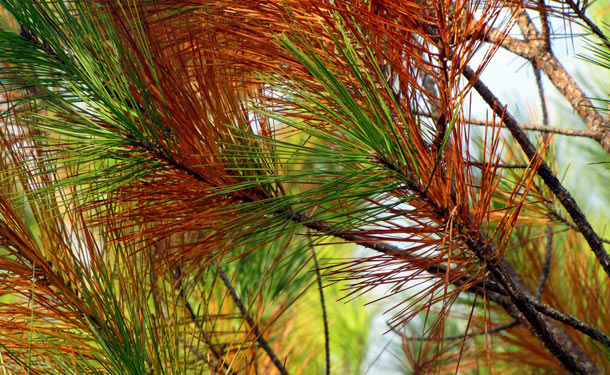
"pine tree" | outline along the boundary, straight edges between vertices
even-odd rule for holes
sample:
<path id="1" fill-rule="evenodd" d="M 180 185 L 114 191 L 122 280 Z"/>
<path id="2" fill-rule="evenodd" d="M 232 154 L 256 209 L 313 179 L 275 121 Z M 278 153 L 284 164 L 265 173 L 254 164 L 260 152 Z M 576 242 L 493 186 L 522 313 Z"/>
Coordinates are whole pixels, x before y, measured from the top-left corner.
<path id="1" fill-rule="evenodd" d="M 562 179 L 564 151 L 578 149 L 602 176 L 610 149 L 610 121 L 560 63 L 553 48 L 556 21 L 588 31 L 588 61 L 609 69 L 610 42 L 589 14 L 587 2 L 526 2 L 454 0 L 243 0 L 239 1 L 111 0 L 0 0 L 0 82 L 3 86 L 0 155 L 0 364 L 3 374 L 359 374 L 373 368 L 390 373 L 550 373 L 599 374 L 610 371 L 610 258 L 605 248 L 603 206 L 583 207 L 578 202 L 587 201 L 585 181 Z M 540 124 L 522 124 L 480 77 L 500 47 L 519 56 L 532 66 L 542 101 Z M 543 83 L 553 85 L 574 111 L 573 125 L 551 126 Z M 391 350 L 397 364 L 392 370 L 369 358 L 371 337 L 385 333 L 401 342 Z M 486 121 L 475 120 L 473 100 L 488 105 Z M 376 310 L 361 307 L 379 289 L 385 293 Z M 385 328 L 372 324 L 384 309 Z M 508 33 L 520 29 L 522 38 Z"/>

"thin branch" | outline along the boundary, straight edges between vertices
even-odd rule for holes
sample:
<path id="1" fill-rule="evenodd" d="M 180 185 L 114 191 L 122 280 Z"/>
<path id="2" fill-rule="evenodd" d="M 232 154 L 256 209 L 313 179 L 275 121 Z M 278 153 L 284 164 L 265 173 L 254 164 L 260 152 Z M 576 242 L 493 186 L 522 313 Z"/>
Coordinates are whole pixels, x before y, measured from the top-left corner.
<path id="1" fill-rule="evenodd" d="M 550 31 L 551 29 L 546 5 L 544 0 L 538 0 L 538 12 L 540 17 L 541 29 L 540 34 L 544 43 L 545 48 L 550 51 L 551 50 L 550 35 Z"/>
<path id="2" fill-rule="evenodd" d="M 535 297 L 540 299 L 543 293 L 545 285 L 549 275 L 552 257 L 553 241 L 553 231 L 551 226 L 549 225 L 546 230 L 547 239 L 545 249 L 545 256 L 540 276 L 539 277 L 535 291 Z"/>
<path id="3" fill-rule="evenodd" d="M 317 281 L 320 297 L 320 301 L 322 313 L 324 331 L 325 343 L 325 353 L 326 369 L 325 374 L 330 375 L 331 371 L 330 350 L 330 339 L 328 321 L 322 282 L 322 277 L 320 272 L 319 265 L 316 252 L 313 245 L 310 240 L 309 245 L 314 263 Z M 309 236 L 309 230 L 308 232 L 308 238 Z"/>
<path id="4" fill-rule="evenodd" d="M 556 219 L 571 229 L 579 233 L 581 233 L 579 228 L 575 225 L 562 216 L 561 214 L 554 209 L 550 210 L 550 212 L 551 216 Z M 602 237 L 600 237 L 600 239 L 603 243 L 610 244 L 610 240 Z"/>
<path id="5" fill-rule="evenodd" d="M 197 326 L 198 319 L 192 306 L 186 297 L 182 280 L 182 271 L 179 266 L 174 268 L 175 275 L 172 274 L 172 278 L 177 284 L 179 295 L 185 305 L 185 308 L 191 321 Z M 205 331 L 204 329 L 199 329 L 199 333 L 217 361 L 219 365 L 223 367 L 226 375 L 236 375 L 238 374 L 224 359 L 214 346 L 212 340 Z M 187 345 L 186 339 L 183 343 L 195 354 L 201 359 L 207 360 L 206 356 L 191 345 Z M 208 365 L 212 364 L 208 361 Z"/>
<path id="6" fill-rule="evenodd" d="M 550 270 L 553 246 L 553 232 L 552 227 L 548 224 L 546 231 L 547 239 L 545 249 L 545 256 L 540 276 L 539 277 L 535 291 L 535 296 L 537 299 L 541 299 Z M 542 115 L 542 120 L 543 126 L 548 126 L 548 107 L 544 91 L 544 87 L 542 82 L 540 69 L 532 62 L 532 67 L 534 71 L 535 79 L 540 99 L 540 104 Z M 546 17 L 546 11 L 544 7 L 544 0 L 539 0 L 540 12 L 543 29 L 542 34 L 537 34 L 545 39 L 545 47 L 550 51 L 548 19 Z M 530 19 L 528 24 L 532 24 Z"/>
<path id="7" fill-rule="evenodd" d="M 572 338 L 567 332 L 561 323 L 558 322 L 547 316 L 544 317 L 553 332 L 561 342 L 565 345 L 567 350 L 575 356 L 584 366 L 588 374 L 595 375 L 599 375 L 600 372 L 596 365 L 582 349 Z M 517 310 L 508 297 L 488 290 L 478 290 L 477 293 L 484 293 L 492 301 L 496 303 L 504 309 L 509 315 L 523 323 L 526 324 L 525 317 Z M 535 303 L 539 301 L 534 298 Z"/>
<path id="8" fill-rule="evenodd" d="M 519 123 L 518 126 L 525 130 L 532 131 L 536 131 L 544 133 L 549 133 L 570 136 L 591 138 L 596 140 L 600 137 L 600 133 L 598 131 L 560 128 L 552 126 L 539 125 L 527 124 Z M 483 126 L 487 125 L 484 121 L 476 120 L 469 120 L 468 123 L 479 126 Z"/>
<path id="9" fill-rule="evenodd" d="M 532 296 L 526 296 L 527 301 L 539 312 L 578 331 L 599 342 L 607 346 L 610 346 L 610 336 L 584 322 L 577 319 L 554 308 Z M 505 292 L 500 290 L 492 290 L 488 289 L 484 290 L 479 287 L 474 287 L 468 291 L 482 293 L 486 291 L 494 293 L 490 296 L 490 300 L 499 304 L 506 308 L 510 301 L 506 300 L 507 296 Z"/>
<path id="10" fill-rule="evenodd" d="M 536 131 L 544 133 L 551 133 L 561 135 L 580 137 L 584 137 L 593 139 L 597 140 L 600 136 L 600 132 L 593 130 L 584 130 L 560 128 L 553 126 L 538 125 L 519 123 L 518 126 L 523 129 L 526 130 Z M 486 121 L 475 119 L 468 119 L 467 122 L 472 125 L 481 126 L 487 126 L 490 124 Z M 437 119 L 432 114 L 425 112 L 417 112 L 417 116 L 429 117 L 433 119 Z"/>
<path id="11" fill-rule="evenodd" d="M 595 328 L 588 324 L 560 311 L 533 297 L 526 297 L 530 303 L 540 312 L 583 333 L 593 339 L 607 346 L 610 346 L 610 336 Z"/>
<path id="12" fill-rule="evenodd" d="M 462 340 L 466 338 L 469 338 L 501 332 L 514 327 L 521 323 L 517 320 L 512 321 L 514 322 L 504 324 L 488 330 L 483 330 L 476 332 L 465 334 L 444 337 L 439 340 L 446 341 L 453 341 Z M 426 337 L 405 337 L 409 340 L 422 341 L 438 341 L 440 338 Z"/>
<path id="13" fill-rule="evenodd" d="M 542 126 L 548 127 L 549 122 L 548 119 L 548 108 L 546 98 L 544 93 L 544 89 L 541 77 L 541 73 L 539 68 L 534 65 L 532 65 L 534 71 L 535 79 L 541 103 L 542 121 Z"/>
<path id="14" fill-rule="evenodd" d="M 529 165 L 525 164 L 505 164 L 499 163 L 501 164 L 494 164 L 494 167 L 496 167 L 504 169 L 525 169 L 529 167 Z M 474 162 L 470 161 L 469 164 L 470 164 L 477 167 L 485 167 L 486 165 L 480 162 Z"/>
<path id="15" fill-rule="evenodd" d="M 610 277 L 610 257 L 604 248 L 603 244 L 586 217 L 570 193 L 561 183 L 544 160 L 540 160 L 540 164 L 537 173 L 565 208 L 580 231 L 582 233 L 606 274 Z M 475 76 L 474 71 L 467 66 L 463 72 L 464 76 L 473 84 L 473 86 L 498 117 L 500 117 L 511 133 L 520 145 L 524 152 L 530 160 L 534 160 L 540 157 L 536 149 L 529 139 L 526 133 L 520 128 L 518 123 L 495 96 L 479 78 Z"/>
<path id="16" fill-rule="evenodd" d="M 289 375 L 289 373 L 282 362 L 279 359 L 273 350 L 263 336 L 261 331 L 259 330 L 258 325 L 254 320 L 233 287 L 229 279 L 220 266 L 218 262 L 214 259 L 214 264 L 220 278 L 227 289 L 232 299 L 246 321 L 255 336 L 255 338 L 260 347 L 265 351 L 275 366 L 282 375 Z"/>

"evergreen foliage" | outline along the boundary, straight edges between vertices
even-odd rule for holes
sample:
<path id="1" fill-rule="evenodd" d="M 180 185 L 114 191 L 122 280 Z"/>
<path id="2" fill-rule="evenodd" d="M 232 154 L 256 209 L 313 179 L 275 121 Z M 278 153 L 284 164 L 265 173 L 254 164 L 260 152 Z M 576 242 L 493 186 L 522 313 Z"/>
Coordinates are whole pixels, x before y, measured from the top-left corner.
<path id="1" fill-rule="evenodd" d="M 594 63 L 600 76 L 610 67 L 610 45 L 599 19 L 581 2 L 478 0 L 243 0 L 0 0 L 0 365 L 1 374 L 414 374 L 549 373 L 601 374 L 610 371 L 610 262 L 605 235 L 607 193 L 604 182 L 610 149 L 610 121 L 560 64 L 553 52 L 556 22 L 587 31 L 588 52 L 578 64 Z M 515 53 L 533 67 L 541 95 L 541 125 L 521 124 L 479 78 L 500 47 Z M 572 108 L 573 125 L 550 126 L 542 73 Z M 573 172 L 565 177 L 565 151 L 579 148 L 594 172 L 586 182 Z M 488 104 L 487 121 L 475 120 L 474 106 Z M 599 197 L 587 198 L 588 185 L 598 185 Z M 521 40 L 508 34 L 520 29 Z"/>

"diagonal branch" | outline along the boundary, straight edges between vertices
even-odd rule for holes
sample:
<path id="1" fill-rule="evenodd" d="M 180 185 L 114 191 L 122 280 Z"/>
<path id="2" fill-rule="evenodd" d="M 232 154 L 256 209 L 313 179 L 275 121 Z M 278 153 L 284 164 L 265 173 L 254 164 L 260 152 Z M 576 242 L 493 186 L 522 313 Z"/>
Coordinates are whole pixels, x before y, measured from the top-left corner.
<path id="1" fill-rule="evenodd" d="M 197 328 L 197 316 L 191 304 L 188 300 L 185 291 L 181 268 L 178 266 L 174 268 L 175 274 L 171 275 L 173 280 L 177 285 L 179 296 L 182 300 L 185 306 L 186 311 L 190 319 Z M 238 372 L 229 365 L 218 351 L 213 344 L 212 338 L 208 335 L 202 327 L 200 327 L 199 332 L 208 348 L 212 353 L 216 360 L 218 365 L 224 368 L 225 375 L 238 375 Z M 197 355 L 198 359 L 206 359 L 211 367 L 212 363 L 208 359 L 194 347 L 189 347 L 189 349 Z M 184 341 L 185 345 L 187 344 L 185 339 Z"/>
<path id="2" fill-rule="evenodd" d="M 565 344 L 565 339 L 559 340 L 558 336 L 551 328 L 547 319 L 536 310 L 529 297 L 530 293 L 524 285 L 515 271 L 506 260 L 498 257 L 498 251 L 494 242 L 490 241 L 482 232 L 476 233 L 472 231 L 471 219 L 468 215 L 464 217 L 457 216 L 453 217 L 448 211 L 446 207 L 437 205 L 432 197 L 427 196 L 427 190 L 422 191 L 416 186 L 407 187 L 416 195 L 425 200 L 433 210 L 438 219 L 446 223 L 451 223 L 457 229 L 456 240 L 465 245 L 468 249 L 484 266 L 502 288 L 512 304 L 528 324 L 534 334 L 563 366 L 568 370 L 576 374 L 588 374 L 592 373 L 588 364 L 583 363 L 572 351 L 568 350 Z M 378 157 L 381 164 L 398 173 L 398 169 L 386 160 Z M 541 162 L 541 159 L 532 161 Z"/>
<path id="3" fill-rule="evenodd" d="M 341 239 L 347 242 L 351 242 L 383 254 L 400 257 L 408 261 L 409 257 L 415 259 L 413 255 L 407 253 L 402 249 L 396 246 L 386 242 L 376 241 L 370 241 L 357 235 L 344 233 L 338 233 L 337 229 L 333 224 L 323 221 L 315 220 L 305 214 L 299 213 L 293 213 L 289 216 L 289 220 L 302 225 L 311 230 Z M 575 318 L 553 309 L 547 305 L 540 303 L 534 298 L 528 299 L 529 292 L 523 293 L 535 309 L 576 329 L 590 336 L 595 339 L 605 335 L 594 328 L 589 326 Z M 173 160 L 169 164 L 173 167 L 185 172 L 198 181 L 206 182 L 205 178 L 199 175 L 197 171 L 191 169 L 161 152 L 158 151 L 153 154 L 162 161 L 167 162 Z M 502 295 L 506 295 L 504 288 L 493 281 L 488 280 L 475 285 L 466 291 L 476 292 L 480 289 L 493 291 Z M 444 278 L 447 271 L 446 265 L 434 265 L 423 270 L 429 273 Z M 504 262 L 504 269 L 507 274 L 523 288 L 516 273 L 508 263 Z M 458 287 L 473 282 L 471 278 L 466 276 L 453 282 L 454 286 Z M 285 215 L 290 214 L 285 212 L 281 212 L 277 214 Z M 392 168 L 392 166 L 383 164 L 385 167 Z"/>
<path id="4" fill-rule="evenodd" d="M 558 321 L 554 321 L 547 316 L 544 318 L 551 330 L 556 336 L 565 346 L 568 351 L 581 362 L 585 369 L 587 374 L 597 375 L 601 374 L 599 370 L 584 351 L 575 343 L 571 337 Z M 485 290 L 479 290 L 478 293 L 484 293 L 492 301 L 496 303 L 500 306 L 511 316 L 517 320 L 525 324 L 526 322 L 524 317 L 512 303 L 509 298 L 504 295 Z"/>
<path id="5" fill-rule="evenodd" d="M 610 257 L 606 251 L 600 238 L 594 230 L 586 217 L 570 193 L 561 183 L 544 160 L 541 160 L 537 173 L 562 204 L 569 214 L 581 233 L 582 233 L 606 274 L 610 277 Z M 500 117 L 529 159 L 534 160 L 540 157 L 539 156 L 536 149 L 529 139 L 526 133 L 520 128 L 518 123 L 481 80 L 477 77 L 472 69 L 465 67 L 463 74 L 473 85 L 473 86 L 498 117 Z"/>
<path id="6" fill-rule="evenodd" d="M 320 297 L 320 302 L 322 313 L 323 324 L 324 328 L 325 348 L 325 353 L 326 369 L 325 374 L 330 375 L 331 371 L 330 348 L 330 339 L 328 321 L 325 300 L 323 288 L 322 277 L 320 271 L 319 265 L 316 252 L 313 244 L 311 241 L 309 230 L 308 233 L 308 237 L 310 250 L 312 254 Z"/>
<path id="7" fill-rule="evenodd" d="M 575 231 L 579 233 L 581 233 L 579 228 L 561 215 L 558 211 L 553 208 L 552 206 L 549 212 L 552 218 L 556 219 L 557 220 L 570 229 Z M 610 244 L 610 239 L 600 237 L 601 241 L 606 244 Z"/>
<path id="8" fill-rule="evenodd" d="M 289 375 L 289 373 L 282 362 L 279 359 L 273 350 L 263 336 L 261 331 L 259 330 L 258 325 L 254 320 L 244 305 L 240 297 L 238 296 L 236 291 L 231 284 L 231 282 L 215 259 L 214 264 L 220 278 L 227 289 L 231 297 L 249 326 L 255 336 L 256 341 L 267 354 L 275 366 L 282 375 Z"/>
<path id="9" fill-rule="evenodd" d="M 541 314 L 536 310 L 528 297 L 512 275 L 512 270 L 505 261 L 498 262 L 495 258 L 495 252 L 493 247 L 493 243 L 486 245 L 481 238 L 479 244 L 467 238 L 466 242 L 473 251 L 476 256 L 485 264 L 488 270 L 503 288 L 513 305 L 520 312 L 531 327 L 532 331 L 545 346 L 566 369 L 576 374 L 590 374 L 589 370 L 578 359 L 572 352 L 568 351 L 564 343 L 560 341 Z"/>
<path id="10" fill-rule="evenodd" d="M 540 32 L 545 48 L 550 50 L 551 46 L 550 40 L 551 34 L 551 26 L 549 20 L 548 14 L 548 10 L 544 0 L 537 0 L 538 6 L 538 11 L 540 18 L 541 28 L 541 32 Z"/>
<path id="11" fill-rule="evenodd" d="M 585 13 L 585 9 L 579 9 L 578 4 L 571 0 L 564 0 L 574 12 L 575 12 L 579 19 L 583 21 L 593 34 L 597 36 L 606 47 L 606 48 L 610 49 L 610 40 L 606 36 L 602 30 L 588 17 L 587 17 Z M 584 4 L 588 4 L 585 1 Z"/>

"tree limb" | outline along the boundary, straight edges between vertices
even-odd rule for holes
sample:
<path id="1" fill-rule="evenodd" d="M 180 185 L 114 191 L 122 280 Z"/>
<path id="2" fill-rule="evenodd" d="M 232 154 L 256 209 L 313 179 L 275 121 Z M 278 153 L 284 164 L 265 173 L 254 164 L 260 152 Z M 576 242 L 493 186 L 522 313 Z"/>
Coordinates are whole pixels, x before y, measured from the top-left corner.
<path id="1" fill-rule="evenodd" d="M 487 42 L 497 44 L 511 52 L 533 63 L 537 68 L 541 69 L 557 89 L 567 100 L 589 129 L 595 132 L 599 135 L 595 138 L 607 152 L 610 152 L 610 125 L 595 108 L 591 101 L 546 45 L 543 37 L 537 33 L 536 38 L 525 41 L 509 37 L 497 30 L 489 28 L 485 38 Z M 528 27 L 529 17 L 519 17 L 520 22 L 524 24 L 528 36 L 532 33 L 533 24 Z"/>
<path id="2" fill-rule="evenodd" d="M 383 254 L 404 258 L 407 260 L 414 256 L 407 253 L 402 249 L 389 243 L 378 241 L 369 241 L 361 237 L 352 234 L 338 233 L 336 227 L 330 223 L 322 221 L 316 221 L 304 214 L 300 213 L 284 213 L 284 215 L 289 214 L 289 220 L 326 235 L 334 236 L 348 242 L 352 242 Z M 531 304 L 537 309 L 543 309 L 543 312 L 553 314 L 554 318 L 561 319 L 566 324 L 573 325 L 575 329 L 582 328 L 583 333 L 588 332 L 596 337 L 601 337 L 600 332 L 590 327 L 574 318 L 543 305 Z M 174 167 L 184 171 L 197 180 L 206 182 L 205 178 L 201 176 L 195 171 L 183 165 L 177 161 L 173 160 L 169 164 Z M 491 281 L 485 281 L 474 289 L 478 288 L 482 288 L 500 293 L 504 295 L 506 294 L 504 287 Z M 429 273 L 443 277 L 447 270 L 445 265 L 435 265 L 423 270 Z M 510 278 L 514 281 L 516 273 L 506 262 L 503 267 L 503 271 L 507 274 L 512 275 Z M 465 278 L 453 282 L 455 286 L 459 287 L 465 283 L 470 283 L 472 279 Z M 155 152 L 155 156 L 166 162 L 169 157 L 159 152 Z M 239 299 L 236 294 L 235 298 Z M 521 295 L 525 294 L 521 291 Z"/>

